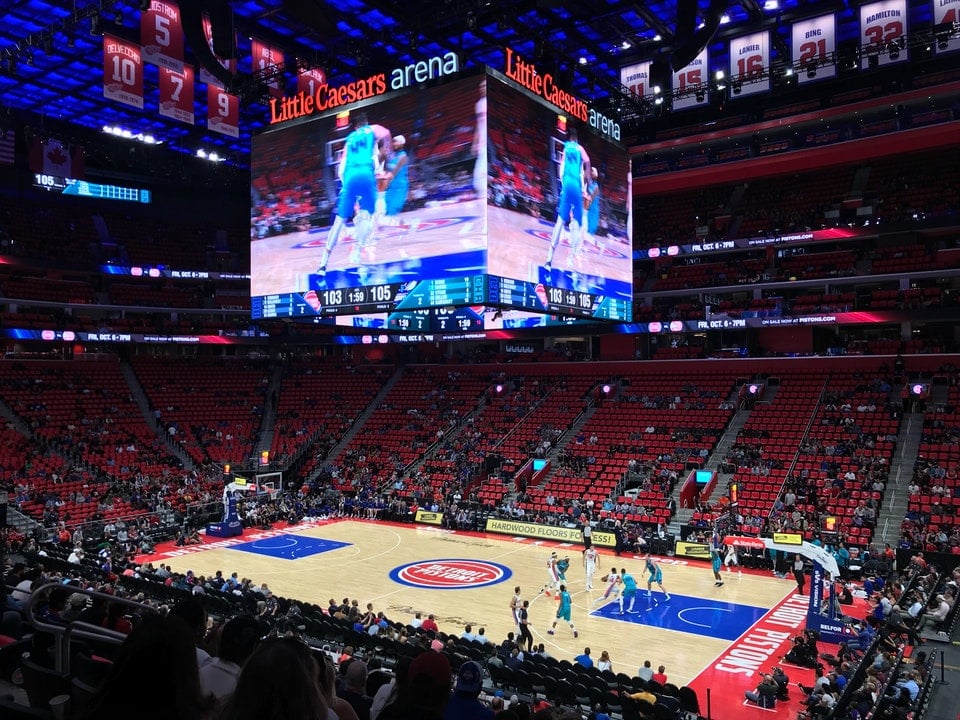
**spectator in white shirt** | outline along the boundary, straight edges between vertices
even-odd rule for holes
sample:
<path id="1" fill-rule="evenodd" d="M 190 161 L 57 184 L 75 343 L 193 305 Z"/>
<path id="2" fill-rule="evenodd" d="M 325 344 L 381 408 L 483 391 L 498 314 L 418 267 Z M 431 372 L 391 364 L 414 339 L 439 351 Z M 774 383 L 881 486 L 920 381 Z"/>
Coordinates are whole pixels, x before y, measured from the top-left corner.
<path id="1" fill-rule="evenodd" d="M 213 695 L 218 703 L 222 703 L 234 693 L 243 662 L 253 653 L 265 631 L 265 627 L 252 616 L 244 615 L 232 618 L 224 625 L 220 634 L 218 655 L 206 665 L 200 668 L 200 679 L 201 691 L 204 696 Z"/>

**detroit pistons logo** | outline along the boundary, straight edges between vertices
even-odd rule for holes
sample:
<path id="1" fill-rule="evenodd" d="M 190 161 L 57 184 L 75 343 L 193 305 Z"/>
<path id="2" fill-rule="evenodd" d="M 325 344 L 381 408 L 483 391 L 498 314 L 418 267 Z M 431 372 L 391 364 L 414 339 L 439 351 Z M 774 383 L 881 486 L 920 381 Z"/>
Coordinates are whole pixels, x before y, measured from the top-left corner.
<path id="1" fill-rule="evenodd" d="M 406 564 L 393 569 L 389 575 L 392 580 L 401 584 L 418 588 L 443 590 L 480 588 L 500 583 L 510 578 L 513 572 L 506 566 L 491 562 L 465 559 L 435 559 Z"/>

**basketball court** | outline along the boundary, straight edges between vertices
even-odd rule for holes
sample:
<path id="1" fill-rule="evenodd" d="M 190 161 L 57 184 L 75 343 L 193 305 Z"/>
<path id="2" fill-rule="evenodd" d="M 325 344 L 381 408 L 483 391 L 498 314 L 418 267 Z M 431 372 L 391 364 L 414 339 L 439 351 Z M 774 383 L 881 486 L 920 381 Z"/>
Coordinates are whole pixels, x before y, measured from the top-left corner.
<path id="1" fill-rule="evenodd" d="M 459 635 L 467 624 L 485 627 L 487 637 L 497 644 L 514 628 L 508 605 L 516 585 L 530 602 L 531 633 L 555 657 L 571 659 L 589 645 L 595 658 L 607 649 L 616 671 L 634 675 L 645 660 L 665 665 L 669 683 L 694 686 L 704 704 L 706 689 L 712 687 L 715 718 L 732 713 L 758 715 L 771 712 L 743 704 L 743 691 L 756 687 L 760 670 L 769 671 L 804 624 L 807 598 L 793 595 L 795 584 L 761 571 L 723 573 L 725 584 L 717 589 L 709 565 L 680 558 L 659 558 L 669 599 L 656 589 L 647 597 L 644 564 L 640 556 L 616 556 L 602 548 L 593 591 L 586 590 L 579 546 L 525 538 L 454 531 L 432 527 L 354 520 L 313 521 L 267 531 L 247 530 L 243 536 L 159 553 L 149 559 L 169 565 L 176 571 L 210 575 L 219 570 L 267 584 L 277 594 L 326 606 L 329 599 L 356 598 L 363 607 L 368 601 L 392 621 L 410 623 L 415 612 L 434 614 L 442 632 Z M 546 561 L 553 548 L 572 559 L 567 575 L 578 639 L 562 621 L 553 636 L 547 634 L 556 614 L 556 600 L 539 594 L 547 578 Z M 632 613 L 621 615 L 616 601 L 603 605 L 601 576 L 615 566 L 634 574 L 640 590 Z M 791 673 L 791 680 L 810 680 L 799 672 Z"/>

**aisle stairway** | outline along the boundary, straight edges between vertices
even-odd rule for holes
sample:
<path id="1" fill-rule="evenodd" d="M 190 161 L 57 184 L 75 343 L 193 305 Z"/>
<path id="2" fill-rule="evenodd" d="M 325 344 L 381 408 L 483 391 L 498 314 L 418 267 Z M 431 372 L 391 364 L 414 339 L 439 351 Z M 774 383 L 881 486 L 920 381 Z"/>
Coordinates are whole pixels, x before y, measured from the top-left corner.
<path id="1" fill-rule="evenodd" d="M 877 519 L 877 543 L 890 543 L 895 548 L 899 539 L 901 524 L 906 513 L 909 500 L 908 488 L 919 452 L 920 441 L 923 429 L 923 413 L 909 413 L 904 416 L 899 435 L 896 450 L 891 464 L 889 477 L 885 491 L 885 503 Z"/>

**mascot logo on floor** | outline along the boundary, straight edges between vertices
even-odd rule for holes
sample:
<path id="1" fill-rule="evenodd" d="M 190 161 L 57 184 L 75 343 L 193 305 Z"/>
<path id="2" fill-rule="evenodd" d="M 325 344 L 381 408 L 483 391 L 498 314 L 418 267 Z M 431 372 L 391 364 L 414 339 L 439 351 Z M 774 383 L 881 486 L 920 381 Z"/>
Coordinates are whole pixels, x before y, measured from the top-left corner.
<path id="1" fill-rule="evenodd" d="M 484 587 L 500 583 L 510 578 L 513 572 L 506 566 L 493 562 L 464 559 L 435 559 L 410 563 L 394 568 L 390 573 L 390 579 L 407 586 L 428 589 L 470 589 Z"/>

